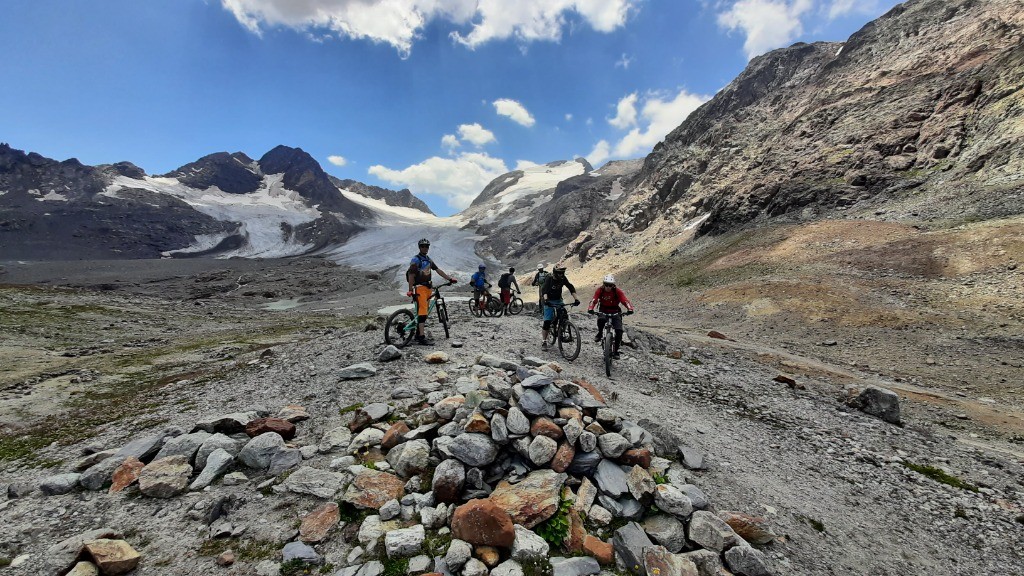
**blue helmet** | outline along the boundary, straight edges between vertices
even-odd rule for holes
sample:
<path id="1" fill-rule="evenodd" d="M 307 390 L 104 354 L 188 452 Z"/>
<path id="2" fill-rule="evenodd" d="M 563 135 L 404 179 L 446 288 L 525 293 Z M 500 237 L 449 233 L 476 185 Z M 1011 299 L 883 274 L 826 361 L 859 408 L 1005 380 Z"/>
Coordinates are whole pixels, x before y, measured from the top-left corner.
<path id="1" fill-rule="evenodd" d="M 480 264 L 478 268 L 480 269 L 478 270 L 485 270 L 486 268 L 485 264 Z"/>

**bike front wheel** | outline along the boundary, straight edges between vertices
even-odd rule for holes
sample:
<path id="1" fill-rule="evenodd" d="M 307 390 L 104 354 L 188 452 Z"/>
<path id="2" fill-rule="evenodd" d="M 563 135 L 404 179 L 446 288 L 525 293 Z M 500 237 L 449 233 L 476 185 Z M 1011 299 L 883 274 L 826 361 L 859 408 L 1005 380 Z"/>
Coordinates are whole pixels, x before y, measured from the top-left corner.
<path id="1" fill-rule="evenodd" d="M 521 298 L 515 297 L 510 302 L 508 309 L 508 314 L 513 315 L 517 315 L 523 311 L 524 307 L 524 303 Z"/>
<path id="2" fill-rule="evenodd" d="M 387 320 L 385 326 L 385 341 L 389 344 L 393 345 L 399 348 L 406 346 L 412 339 L 416 332 L 416 318 L 411 310 L 407 309 L 400 309 L 391 314 Z"/>
<path id="3" fill-rule="evenodd" d="M 612 336 L 606 333 L 603 338 L 603 354 L 606 376 L 611 378 L 612 355 L 613 343 Z"/>
<path id="4" fill-rule="evenodd" d="M 563 357 L 571 361 L 578 357 L 581 347 L 581 341 L 579 332 L 576 326 L 570 321 L 563 323 L 558 335 L 558 341 L 559 349 Z"/>
<path id="5" fill-rule="evenodd" d="M 489 317 L 500 317 L 503 312 L 503 306 L 498 298 L 494 297 L 490 297 L 487 301 L 486 306 L 486 312 Z"/>

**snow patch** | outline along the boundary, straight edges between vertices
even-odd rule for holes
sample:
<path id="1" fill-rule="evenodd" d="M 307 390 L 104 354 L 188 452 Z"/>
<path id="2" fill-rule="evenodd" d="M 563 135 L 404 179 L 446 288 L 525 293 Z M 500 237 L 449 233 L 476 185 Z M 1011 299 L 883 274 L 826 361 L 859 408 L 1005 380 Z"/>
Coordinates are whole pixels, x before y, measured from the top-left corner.
<path id="1" fill-rule="evenodd" d="M 583 174 L 586 170 L 580 162 L 567 161 L 555 166 L 540 165 L 522 169 L 523 174 L 516 183 L 503 190 L 481 207 L 471 208 L 458 216 L 464 226 L 474 220 L 478 225 L 497 224 L 499 228 L 509 226 L 524 221 L 519 213 L 527 214 L 550 201 L 553 197 L 556 186 L 566 179 Z M 514 204 L 523 200 L 529 205 L 525 207 L 514 206 Z"/>
<path id="2" fill-rule="evenodd" d="M 56 192 L 51 191 L 44 195 L 35 199 L 38 201 L 56 201 L 67 202 L 68 198 Z M 36 191 L 38 195 L 39 191 Z"/>

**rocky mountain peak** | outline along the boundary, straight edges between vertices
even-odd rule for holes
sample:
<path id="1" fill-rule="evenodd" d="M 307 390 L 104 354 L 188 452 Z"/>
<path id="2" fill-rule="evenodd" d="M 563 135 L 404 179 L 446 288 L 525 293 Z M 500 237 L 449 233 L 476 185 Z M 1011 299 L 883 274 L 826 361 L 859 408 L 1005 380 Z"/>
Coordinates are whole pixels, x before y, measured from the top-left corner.
<path id="1" fill-rule="evenodd" d="M 397 191 L 370 185 L 351 179 L 340 179 L 329 175 L 332 183 L 339 188 L 349 190 L 366 197 L 383 201 L 390 206 L 414 208 L 428 214 L 434 214 L 427 205 L 407 188 Z"/>
<path id="2" fill-rule="evenodd" d="M 257 191 L 262 181 L 262 176 L 253 160 L 241 152 L 229 153 L 223 151 L 205 156 L 163 176 L 176 178 L 182 183 L 192 188 L 205 189 L 214 186 L 225 192 L 236 194 L 245 194 Z"/>

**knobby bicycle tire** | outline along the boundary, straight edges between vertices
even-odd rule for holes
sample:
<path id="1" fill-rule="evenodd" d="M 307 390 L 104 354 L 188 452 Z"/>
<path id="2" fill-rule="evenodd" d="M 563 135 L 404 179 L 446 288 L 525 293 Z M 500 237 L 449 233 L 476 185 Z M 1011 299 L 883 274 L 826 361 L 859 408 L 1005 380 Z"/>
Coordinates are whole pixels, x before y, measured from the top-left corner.
<path id="1" fill-rule="evenodd" d="M 558 341 L 558 336 L 560 328 L 559 324 L 553 320 L 548 333 L 548 338 L 544 341 L 549 345 L 555 345 Z"/>
<path id="2" fill-rule="evenodd" d="M 606 332 L 603 337 L 603 354 L 606 376 L 611 377 L 612 356 L 613 340 L 610 333 Z M 610 328 L 606 329 L 610 331 Z"/>
<path id="3" fill-rule="evenodd" d="M 574 360 L 578 357 L 581 347 L 581 341 L 579 332 L 576 326 L 570 321 L 566 321 L 559 332 L 559 336 L 558 341 L 559 349 L 563 357 L 570 361 Z"/>
<path id="4" fill-rule="evenodd" d="M 406 346 L 412 339 L 416 331 L 416 318 L 411 310 L 403 308 L 392 313 L 387 320 L 385 326 L 385 341 L 389 344 L 393 345 L 399 348 Z"/>
<path id="5" fill-rule="evenodd" d="M 488 298 L 486 305 L 486 312 L 489 317 L 498 317 L 502 316 L 503 310 L 503 306 L 498 298 L 492 296 Z"/>
<path id="6" fill-rule="evenodd" d="M 437 310 L 439 323 L 443 326 L 446 339 L 450 338 L 449 318 L 446 303 L 442 300 L 438 300 L 437 305 Z"/>
<path id="7" fill-rule="evenodd" d="M 508 308 L 508 314 L 513 315 L 517 315 L 523 311 L 524 307 L 524 303 L 522 299 L 518 297 L 511 298 Z"/>

